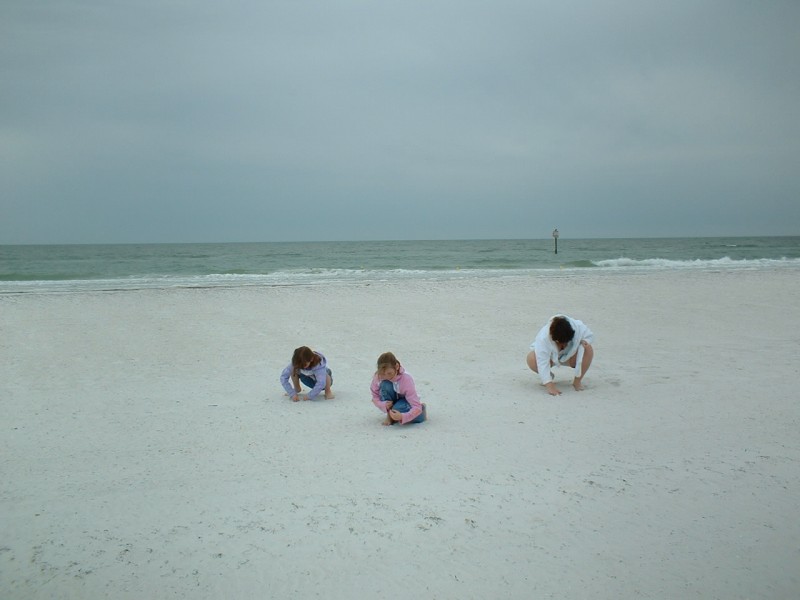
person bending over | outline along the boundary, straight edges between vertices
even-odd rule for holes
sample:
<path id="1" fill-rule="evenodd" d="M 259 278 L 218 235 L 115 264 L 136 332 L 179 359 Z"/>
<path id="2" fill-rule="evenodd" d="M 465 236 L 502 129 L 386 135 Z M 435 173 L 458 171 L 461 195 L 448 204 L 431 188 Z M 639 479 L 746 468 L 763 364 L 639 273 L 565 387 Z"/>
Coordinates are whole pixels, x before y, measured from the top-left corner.
<path id="1" fill-rule="evenodd" d="M 552 317 L 540 330 L 531 346 L 527 358 L 527 363 L 530 369 L 539 374 L 541 381 L 550 395 L 560 395 L 561 393 L 555 384 L 551 368 L 562 364 L 574 368 L 573 388 L 578 391 L 584 390 L 582 381 L 592 362 L 594 354 L 592 345 L 593 333 L 583 322 L 565 315 L 560 314 Z"/>
<path id="2" fill-rule="evenodd" d="M 288 396 L 295 402 L 301 400 L 312 400 L 324 391 L 324 398 L 329 399 L 335 398 L 331 388 L 333 381 L 331 369 L 327 367 L 327 361 L 324 355 L 306 346 L 302 346 L 295 349 L 290 363 L 282 372 L 280 378 L 281 383 Z M 311 389 L 306 396 L 301 395 L 301 382 Z"/>
<path id="3" fill-rule="evenodd" d="M 415 387 L 413 378 L 404 369 L 393 353 L 387 352 L 380 355 L 377 361 L 377 370 L 372 379 L 370 386 L 373 404 L 387 415 L 382 424 L 386 425 L 420 423 L 426 420 L 426 405 L 421 403 Z"/>

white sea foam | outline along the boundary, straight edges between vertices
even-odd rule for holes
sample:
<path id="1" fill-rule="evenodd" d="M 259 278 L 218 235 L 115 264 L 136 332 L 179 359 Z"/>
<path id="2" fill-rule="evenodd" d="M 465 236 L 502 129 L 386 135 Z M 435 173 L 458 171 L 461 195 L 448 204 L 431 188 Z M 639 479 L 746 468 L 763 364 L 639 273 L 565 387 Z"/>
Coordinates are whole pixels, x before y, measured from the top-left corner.
<path id="1" fill-rule="evenodd" d="M 320 268 L 284 270 L 261 274 L 154 275 L 99 279 L 63 280 L 0 281 L 0 293 L 64 293 L 84 291 L 108 292 L 113 291 L 150 289 L 297 286 L 312 286 L 338 284 L 367 284 L 373 282 L 385 282 L 417 280 L 488 279 L 507 277 L 530 277 L 547 278 L 580 277 L 586 275 L 660 272 L 674 270 L 714 271 L 727 270 L 800 269 L 800 259 L 751 259 L 735 260 L 727 257 L 711 260 L 634 259 L 622 257 L 594 262 L 583 261 L 579 264 L 562 264 L 558 268 L 502 269 L 438 269 L 434 270 L 414 269 L 332 269 Z"/>
<path id="2" fill-rule="evenodd" d="M 653 270 L 685 269 L 704 270 L 733 269 L 754 269 L 796 267 L 800 266 L 800 259 L 747 259 L 735 260 L 728 257 L 710 260 L 673 260 L 656 258 L 639 260 L 622 257 L 621 258 L 598 261 L 594 265 L 603 268 L 635 268 Z"/>

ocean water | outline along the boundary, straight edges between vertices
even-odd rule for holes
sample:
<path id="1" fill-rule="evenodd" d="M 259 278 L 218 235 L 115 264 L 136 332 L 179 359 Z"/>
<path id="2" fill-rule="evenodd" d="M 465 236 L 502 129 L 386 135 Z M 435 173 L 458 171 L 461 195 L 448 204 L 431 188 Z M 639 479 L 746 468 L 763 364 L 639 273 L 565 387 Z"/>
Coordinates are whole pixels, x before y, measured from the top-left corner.
<path id="1" fill-rule="evenodd" d="M 553 240 L 484 240 L 187 244 L 55 245 L 0 246 L 0 293 L 58 292 L 155 288 L 314 285 L 413 278 L 420 279 L 482 278 L 524 275 L 574 277 L 590 272 L 610 275 L 635 272 L 643 274 L 672 270 L 800 269 L 800 236 L 779 237 L 603 239 L 558 239 L 558 254 Z"/>

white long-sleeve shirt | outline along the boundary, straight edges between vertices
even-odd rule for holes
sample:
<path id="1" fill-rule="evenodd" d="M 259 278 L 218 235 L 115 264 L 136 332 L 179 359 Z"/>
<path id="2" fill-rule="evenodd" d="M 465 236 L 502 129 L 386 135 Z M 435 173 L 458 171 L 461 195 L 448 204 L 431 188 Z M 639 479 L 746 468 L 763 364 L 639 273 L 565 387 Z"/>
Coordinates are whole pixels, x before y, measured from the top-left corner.
<path id="1" fill-rule="evenodd" d="M 593 344 L 593 332 L 581 321 L 562 314 L 553 316 L 539 332 L 529 348 L 535 352 L 538 370 L 542 383 L 546 384 L 553 381 L 553 376 L 551 372 L 551 361 L 553 365 L 566 364 L 572 356 L 576 354 L 575 377 L 581 377 L 581 364 L 584 352 L 581 341 L 585 340 Z M 573 338 L 564 350 L 559 351 L 557 344 L 551 339 L 549 331 L 551 323 L 557 317 L 563 317 L 567 319 L 575 333 Z"/>

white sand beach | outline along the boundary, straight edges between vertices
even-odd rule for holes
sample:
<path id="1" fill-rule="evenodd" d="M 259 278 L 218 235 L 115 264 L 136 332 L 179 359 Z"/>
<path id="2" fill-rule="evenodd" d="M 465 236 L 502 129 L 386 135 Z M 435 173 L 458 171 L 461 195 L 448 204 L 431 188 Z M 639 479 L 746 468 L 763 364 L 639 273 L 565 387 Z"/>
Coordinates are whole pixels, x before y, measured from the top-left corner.
<path id="1" fill-rule="evenodd" d="M 0 295 L 0 466 L 0 596 L 6 600 L 211 598 L 442 599 L 619 598 L 787 599 L 800 597 L 800 366 L 800 278 L 789 270 L 535 277 L 310 286 Z M 586 322 L 595 333 L 595 360 L 579 393 L 571 389 L 569 369 L 556 369 L 562 396 L 550 398 L 524 363 L 528 347 L 542 324 L 555 312 L 565 312 Z M 418 425 L 381 427 L 382 414 L 370 402 L 369 383 L 378 354 L 391 349 L 415 379 L 430 420 Z M 292 403 L 283 395 L 278 376 L 299 344 L 324 351 L 334 374 L 335 400 Z"/>

